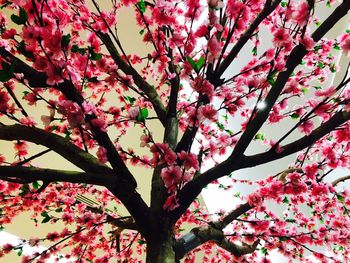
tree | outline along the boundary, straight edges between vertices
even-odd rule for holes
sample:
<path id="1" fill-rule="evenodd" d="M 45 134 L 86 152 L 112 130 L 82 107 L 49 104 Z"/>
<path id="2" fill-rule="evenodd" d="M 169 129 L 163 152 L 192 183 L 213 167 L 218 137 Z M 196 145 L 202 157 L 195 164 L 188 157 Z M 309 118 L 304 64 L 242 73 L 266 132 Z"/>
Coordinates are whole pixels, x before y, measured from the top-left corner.
<path id="1" fill-rule="evenodd" d="M 292 260 L 308 261 L 307 255 L 311 253 L 322 262 L 349 262 L 349 212 L 350 192 L 338 186 L 350 177 L 332 178 L 331 172 L 340 167 L 348 167 L 350 162 L 349 90 L 347 73 L 335 86 L 326 81 L 339 70 L 337 54 L 350 51 L 350 34 L 347 30 L 332 40 L 324 37 L 349 11 L 350 1 L 328 1 L 232 0 L 138 1 L 134 0 L 110 1 L 104 10 L 96 1 L 36 0 L 1 0 L 2 7 L 9 15 L 1 14 L 0 140 L 14 142 L 15 160 L 0 155 L 1 225 L 9 224 L 15 216 L 25 211 L 32 211 L 32 219 L 38 224 L 62 222 L 66 228 L 48 234 L 45 238 L 34 238 L 24 242 L 34 246 L 45 239 L 54 243 L 47 251 L 33 256 L 24 256 L 24 262 L 42 261 L 66 247 L 71 247 L 70 260 L 80 262 L 139 262 L 141 254 L 146 254 L 148 263 L 194 262 L 198 251 L 205 251 L 203 262 L 269 262 L 269 254 L 274 248 Z M 225 176 L 231 177 L 233 183 L 255 184 L 258 188 L 247 196 L 236 196 L 242 203 L 232 210 L 219 213 L 214 221 L 196 200 L 203 188 Z M 149 54 L 128 54 L 118 34 L 118 15 L 127 8 L 133 9 L 140 32 L 139 36 L 149 48 Z M 280 173 L 257 181 L 252 178 L 242 181 L 236 178 L 237 171 L 271 162 L 293 154 L 297 160 Z M 152 172 L 150 204 L 140 195 L 132 166 L 140 166 Z M 35 160 L 50 152 L 55 152 L 77 167 L 77 171 L 58 170 L 38 164 Z M 280 127 L 287 121 L 292 124 L 280 138 L 272 138 L 262 132 L 265 126 Z M 251 57 L 246 58 L 246 65 L 233 75 L 231 68 L 247 47 L 253 47 Z M 143 148 L 130 149 L 123 137 L 133 128 L 139 130 L 141 137 L 134 138 Z M 329 16 L 320 21 L 316 16 L 317 7 L 329 5 Z M 248 146 L 260 143 L 266 150 L 247 154 Z M 268 47 L 261 45 L 260 37 L 267 32 L 273 37 Z M 154 137 L 154 121 L 162 126 L 163 139 Z M 124 205 L 130 216 L 121 216 L 112 206 Z M 35 143 L 45 149 L 35 154 L 28 149 Z M 5 245 L 2 254 L 23 248 Z M 284 213 L 275 212 L 268 203 L 283 207 Z M 42 124 L 32 109 L 43 105 L 47 108 L 39 108 Z M 182 228 L 187 224 L 192 228 L 187 234 Z M 224 191 L 228 186 L 218 184 Z"/>

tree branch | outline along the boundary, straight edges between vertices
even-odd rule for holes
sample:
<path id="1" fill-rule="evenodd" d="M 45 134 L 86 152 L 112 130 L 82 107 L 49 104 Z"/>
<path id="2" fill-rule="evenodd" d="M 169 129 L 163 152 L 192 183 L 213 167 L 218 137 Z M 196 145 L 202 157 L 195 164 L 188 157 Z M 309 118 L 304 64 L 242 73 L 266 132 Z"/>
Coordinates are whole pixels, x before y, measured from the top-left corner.
<path id="1" fill-rule="evenodd" d="M 274 150 L 270 150 L 266 152 L 250 156 L 246 156 L 244 162 L 246 162 L 245 168 L 251 167 L 276 160 L 297 152 L 302 150 L 313 144 L 318 140 L 332 131 L 337 127 L 343 124 L 350 119 L 350 112 L 341 111 L 333 115 L 329 120 L 322 124 L 316 129 L 309 134 L 293 142 L 286 145 L 280 147 L 281 150 L 277 152 Z"/>
<path id="2" fill-rule="evenodd" d="M 333 187 L 337 186 L 338 184 L 346 181 L 350 179 L 350 175 L 346 175 L 348 176 L 344 176 L 339 178 L 335 180 L 331 183 Z"/>
<path id="3" fill-rule="evenodd" d="M 302 59 L 308 52 L 303 45 L 300 44 L 293 49 L 290 54 L 285 66 L 286 70 L 278 74 L 277 78 L 271 89 L 265 99 L 264 103 L 266 106 L 258 111 L 237 143 L 234 150 L 229 158 L 232 159 L 239 155 L 243 154 L 255 135 L 257 133 L 268 117 L 271 110 L 283 89 L 291 74 L 294 70 L 300 63 Z M 350 8 L 350 1 L 346 0 L 333 11 L 333 12 L 317 29 L 312 35 L 313 40 L 317 42 L 343 17 L 345 16 Z"/>
<path id="4" fill-rule="evenodd" d="M 109 137 L 107 133 L 103 132 L 98 128 L 92 128 L 95 135 L 97 142 L 102 146 L 107 149 L 107 157 L 110 163 L 117 174 L 120 175 L 120 179 L 131 184 L 136 188 L 137 186 L 136 180 L 134 178 L 119 155 L 115 147 Z M 49 87 L 46 83 L 47 78 L 46 74 L 37 71 L 19 59 L 3 48 L 0 48 L 0 55 L 4 58 L 9 62 L 14 65 L 14 69 L 16 73 L 23 73 L 25 78 L 32 87 Z M 63 93 L 67 99 L 71 100 L 78 103 L 81 106 L 84 101 L 83 97 L 73 84 L 73 83 L 67 80 L 63 80 L 65 81 L 53 87 L 57 89 Z M 96 116 L 90 116 L 88 121 L 92 119 L 96 118 Z"/>
<path id="5" fill-rule="evenodd" d="M 62 182 L 79 183 L 83 183 L 104 186 L 115 183 L 116 179 L 114 176 L 102 173 L 80 172 L 60 170 L 49 169 L 45 168 L 29 167 L 17 166 L 0 166 L 0 180 L 6 180 L 19 179 L 28 182 L 40 181 L 49 182 L 55 182 L 57 181 Z"/>
<path id="6" fill-rule="evenodd" d="M 121 70 L 127 75 L 131 75 L 136 85 L 145 93 L 152 104 L 157 115 L 164 127 L 166 123 L 166 111 L 164 106 L 157 92 L 153 86 L 152 86 L 144 79 L 142 77 L 135 69 L 127 64 L 121 57 L 118 51 L 109 35 L 97 31 L 97 34 L 101 40 L 105 45 L 111 56 L 120 70 Z"/>
<path id="7" fill-rule="evenodd" d="M 266 152 L 250 156 L 242 155 L 234 159 L 230 158 L 227 159 L 218 165 L 208 170 L 188 183 L 178 194 L 180 206 L 172 212 L 173 218 L 178 218 L 187 208 L 200 193 L 203 188 L 212 181 L 229 174 L 240 169 L 252 167 L 270 162 L 287 156 L 302 150 L 313 144 L 318 140 L 332 131 L 337 127 L 350 120 L 350 112 L 340 111 L 308 135 L 305 136 L 293 142 L 281 147 L 281 151 L 277 152 L 273 149 Z"/>
<path id="8" fill-rule="evenodd" d="M 136 190 L 137 184 L 133 176 L 119 155 L 114 145 L 110 139 L 107 133 L 103 132 L 98 128 L 93 127 L 92 130 L 98 143 L 102 146 L 107 149 L 107 157 L 113 168 L 114 174 L 118 175 L 114 185 L 109 185 L 108 188 L 125 206 L 137 222 L 141 233 L 145 235 L 145 231 L 148 227 L 149 221 L 149 209 L 147 205 Z M 12 140 L 21 139 L 26 140 L 43 145 L 51 149 L 55 148 L 54 150 L 65 158 L 68 156 L 70 161 L 82 169 L 93 170 L 97 169 L 101 175 L 103 170 L 107 174 L 111 173 L 111 169 L 106 166 L 101 165 L 95 166 L 97 159 L 83 151 L 66 141 L 60 136 L 47 133 L 45 131 L 35 128 L 31 128 L 19 125 L 8 126 L 0 125 L 0 136 L 5 140 Z M 4 49 L 0 47 L 0 56 L 6 59 L 9 63 L 14 64 L 14 71 L 17 73 L 23 73 L 25 78 L 32 87 L 49 87 L 46 82 L 47 78 L 46 74 L 37 71 Z M 70 81 L 64 79 L 64 82 L 54 87 L 63 93 L 67 99 L 77 102 L 81 106 L 84 101 L 84 99 L 80 93 Z M 95 116 L 90 116 L 88 121 L 97 117 Z M 16 131 L 16 137 L 12 134 L 12 130 Z M 40 135 L 44 135 L 43 139 Z M 23 133 L 19 132 L 21 129 Z M 66 146 L 71 145 L 71 147 Z"/>
<path id="9" fill-rule="evenodd" d="M 34 88 L 41 87 L 45 87 L 50 86 L 46 84 L 47 78 L 47 77 L 45 73 L 41 72 L 39 72 L 31 67 L 27 64 L 12 54 L 3 47 L 0 47 L 0 56 L 11 63 L 11 66 L 15 67 L 14 68 L 14 72 L 16 73 L 20 73 L 24 74 L 24 79 L 28 80 L 28 85 Z"/>
<path id="10" fill-rule="evenodd" d="M 0 122 L 0 140 L 5 140 L 9 141 L 16 140 L 23 140 L 37 144 L 45 146 L 50 149 L 51 149 L 84 171 L 102 174 L 111 174 L 112 170 L 108 166 L 101 164 L 97 158 L 90 154 L 84 151 L 60 136 L 46 131 L 42 129 L 17 124 L 13 125 L 5 125 Z"/>
<path id="11" fill-rule="evenodd" d="M 275 0 L 271 5 L 270 1 L 266 1 L 266 3 L 264 7 L 246 31 L 246 32 L 241 35 L 227 56 L 220 65 L 218 69 L 214 74 L 215 78 L 219 79 L 226 70 L 231 64 L 232 62 L 251 37 L 262 21 L 274 11 L 281 1 L 282 0 Z"/>
<path id="12" fill-rule="evenodd" d="M 177 259 L 181 259 L 188 253 L 197 247 L 209 241 L 214 241 L 218 245 L 226 250 L 230 252 L 237 257 L 254 252 L 259 242 L 258 240 L 252 244 L 247 244 L 239 245 L 232 242 L 225 238 L 225 233 L 224 235 L 223 229 L 234 220 L 254 207 L 246 203 L 239 206 L 228 214 L 221 220 L 216 222 L 211 223 L 207 226 L 202 226 L 194 228 L 188 233 L 184 235 L 176 241 L 175 247 L 176 257 Z"/>

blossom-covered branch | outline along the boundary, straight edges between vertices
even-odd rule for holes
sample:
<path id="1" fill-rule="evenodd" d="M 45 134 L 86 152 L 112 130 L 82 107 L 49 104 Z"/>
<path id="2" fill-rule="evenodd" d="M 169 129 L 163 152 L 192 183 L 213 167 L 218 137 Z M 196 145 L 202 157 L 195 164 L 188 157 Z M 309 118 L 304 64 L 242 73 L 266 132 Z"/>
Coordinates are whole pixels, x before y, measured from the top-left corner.
<path id="1" fill-rule="evenodd" d="M 301 63 L 302 59 L 308 52 L 304 45 L 300 44 L 293 49 L 290 54 L 283 71 L 279 73 L 269 92 L 264 100 L 264 108 L 259 110 L 248 125 L 247 128 L 242 135 L 236 145 L 230 157 L 232 159 L 243 154 L 255 135 L 260 129 L 267 119 L 271 110 L 286 84 L 290 76 L 297 66 Z M 311 36 L 314 42 L 318 42 L 337 22 L 347 14 L 350 8 L 350 1 L 345 0 L 341 3 L 332 13 L 316 30 Z"/>
<path id="2" fill-rule="evenodd" d="M 234 45 L 226 57 L 222 62 L 222 63 L 218 65 L 218 69 L 215 72 L 213 77 L 217 79 L 221 77 L 222 75 L 231 64 L 236 57 L 252 36 L 259 26 L 276 8 L 279 4 L 280 4 L 281 0 L 276 0 L 272 2 L 270 1 L 266 1 L 262 10 L 251 24 L 247 30 L 242 35 L 239 39 Z"/>
<path id="3" fill-rule="evenodd" d="M 154 87 L 149 84 L 145 79 L 141 77 L 137 71 L 131 66 L 126 63 L 121 57 L 118 51 L 109 35 L 105 33 L 99 32 L 98 31 L 98 35 L 102 41 L 106 46 L 106 47 L 119 69 L 123 71 L 127 75 L 132 76 L 133 80 L 139 89 L 146 94 L 147 98 L 149 99 L 152 104 L 157 115 L 162 124 L 165 125 L 166 117 L 166 111 L 164 106 L 157 92 Z"/>
<path id="4" fill-rule="evenodd" d="M 181 204 L 174 214 L 175 217 L 184 212 L 194 199 L 201 191 L 201 189 L 214 180 L 231 173 L 236 170 L 247 167 L 251 167 L 259 164 L 266 163 L 273 160 L 278 159 L 301 150 L 310 145 L 331 131 L 335 128 L 349 120 L 349 113 L 345 112 L 338 112 L 328 121 L 308 136 L 284 147 L 282 153 L 272 152 L 264 153 L 253 157 L 245 158 L 244 152 L 268 117 L 271 110 L 293 71 L 300 63 L 302 59 L 307 53 L 306 48 L 300 44 L 293 49 L 286 63 L 285 70 L 278 74 L 276 79 L 264 101 L 264 108 L 259 110 L 253 118 L 240 138 L 235 146 L 233 151 L 228 159 L 224 161 L 215 167 L 210 169 L 201 175 L 197 177 L 183 188 L 178 195 Z M 317 29 L 313 34 L 312 37 L 316 42 L 331 29 L 340 19 L 346 15 L 350 8 L 350 1 L 345 1 L 335 9 L 332 13 Z M 266 158 L 268 156 L 271 158 Z"/>

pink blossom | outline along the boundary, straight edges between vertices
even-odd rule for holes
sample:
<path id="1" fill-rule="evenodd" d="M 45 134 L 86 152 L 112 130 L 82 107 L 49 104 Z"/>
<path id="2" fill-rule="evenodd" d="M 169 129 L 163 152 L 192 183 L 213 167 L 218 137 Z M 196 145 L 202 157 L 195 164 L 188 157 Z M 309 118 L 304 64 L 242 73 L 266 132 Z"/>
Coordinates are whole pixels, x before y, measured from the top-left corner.
<path id="1" fill-rule="evenodd" d="M 144 134 L 140 137 L 141 142 L 140 145 L 140 147 L 145 147 L 145 146 L 149 147 L 149 144 L 147 144 L 151 141 L 149 136 L 148 136 Z"/>
<path id="2" fill-rule="evenodd" d="M 167 211 L 171 211 L 177 208 L 178 206 L 179 208 L 178 199 L 175 194 L 173 194 L 168 197 L 167 198 L 163 206 L 163 209 Z"/>
<path id="3" fill-rule="evenodd" d="M 100 118 L 95 118 L 90 121 L 90 122 L 93 128 L 98 129 L 103 132 L 106 132 L 107 131 L 106 127 L 106 123 L 104 119 Z"/>
<path id="4" fill-rule="evenodd" d="M 318 171 L 318 169 L 319 169 L 317 164 L 313 164 L 309 165 L 306 165 L 304 169 L 305 172 L 307 177 L 311 179 L 314 179 L 315 178 Z"/>
<path id="5" fill-rule="evenodd" d="M 108 162 L 107 154 L 107 150 L 103 147 L 99 147 L 96 154 L 98 158 L 101 163 L 105 163 Z"/>
<path id="6" fill-rule="evenodd" d="M 311 193 L 313 194 L 311 195 L 318 196 L 325 195 L 329 193 L 329 191 L 328 187 L 324 184 L 313 184 Z"/>
<path id="7" fill-rule="evenodd" d="M 200 77 L 198 77 L 190 84 L 192 84 L 192 88 L 198 92 L 198 93 L 202 93 L 206 94 L 210 98 L 212 97 L 214 92 L 214 88 L 212 84 L 207 80 Z"/>
<path id="8" fill-rule="evenodd" d="M 200 119 L 204 121 L 206 119 L 207 119 L 214 122 L 217 121 L 217 111 L 211 104 L 207 104 L 200 107 L 198 111 L 199 113 Z"/>
<path id="9" fill-rule="evenodd" d="M 23 157 L 28 154 L 28 144 L 24 141 L 16 141 L 18 142 L 14 143 L 14 148 L 17 152 L 17 154 L 15 154 L 19 157 Z"/>
<path id="10" fill-rule="evenodd" d="M 347 35 L 343 35 L 340 40 L 340 46 L 346 55 L 348 55 L 350 50 L 350 34 L 345 34 Z"/>
<path id="11" fill-rule="evenodd" d="M 6 254 L 10 253 L 14 248 L 13 245 L 12 245 L 8 243 L 6 245 L 5 243 L 2 247 L 2 251 Z"/>
<path id="12" fill-rule="evenodd" d="M 174 164 L 177 158 L 177 157 L 176 153 L 171 150 L 172 149 L 167 149 L 165 153 L 164 159 L 168 165 L 170 165 Z"/>
<path id="13" fill-rule="evenodd" d="M 290 42 L 291 40 L 290 34 L 289 34 L 285 28 L 280 28 L 272 35 L 274 36 L 273 41 L 274 44 L 278 47 L 284 46 Z"/>
<path id="14" fill-rule="evenodd" d="M 310 51 L 313 50 L 314 46 L 315 46 L 315 42 L 311 36 L 307 34 L 305 34 L 303 38 L 300 41 L 300 43 L 304 46 L 306 50 Z"/>
<path id="15" fill-rule="evenodd" d="M 199 38 L 207 36 L 208 32 L 209 34 L 208 26 L 206 25 L 201 25 L 201 27 L 200 25 L 195 33 L 195 36 Z"/>
<path id="16" fill-rule="evenodd" d="M 31 105 L 36 105 L 36 103 L 38 99 L 37 95 L 33 92 L 30 92 L 26 94 L 23 98 L 28 101 L 28 104 Z"/>
<path id="17" fill-rule="evenodd" d="M 7 104 L 10 99 L 10 98 L 7 93 L 8 92 L 0 91 L 0 111 L 4 111 L 4 113 L 7 109 Z"/>
<path id="18" fill-rule="evenodd" d="M 330 97 L 337 91 L 335 87 L 333 86 L 330 87 L 324 90 L 316 90 L 315 92 L 315 96 L 320 97 Z"/>
<path id="19" fill-rule="evenodd" d="M 42 57 L 37 57 L 33 65 L 34 68 L 40 71 L 44 71 L 49 70 L 47 69 L 51 67 L 48 60 L 46 58 Z"/>
<path id="20" fill-rule="evenodd" d="M 45 47 L 49 49 L 53 52 L 57 52 L 61 51 L 61 43 L 62 35 L 60 31 L 56 31 L 53 35 L 51 32 L 47 32 L 45 29 L 46 35 L 46 37 L 44 37 L 44 43 Z"/>
<path id="21" fill-rule="evenodd" d="M 174 186 L 180 182 L 182 178 L 182 172 L 180 167 L 178 166 L 172 166 L 164 168 L 163 168 L 161 172 L 161 177 L 163 180 L 166 188 L 170 188 L 170 187 Z"/>
<path id="22" fill-rule="evenodd" d="M 87 114 L 96 114 L 96 106 L 93 104 L 89 102 L 85 101 L 82 104 L 82 108 L 84 109 L 84 113 Z"/>
<path id="23" fill-rule="evenodd" d="M 181 153 L 179 155 L 180 160 L 184 162 L 184 168 L 187 170 L 194 168 L 195 170 L 199 170 L 199 165 L 197 155 L 196 155 L 192 153 L 188 153 L 184 151 L 181 151 Z"/>
<path id="24" fill-rule="evenodd" d="M 220 44 L 214 35 L 208 42 L 209 60 L 209 62 L 212 62 L 220 56 L 221 52 Z"/>
<path id="25" fill-rule="evenodd" d="M 68 100 L 63 100 L 65 101 L 60 101 L 58 104 L 58 111 L 68 117 L 67 118 L 67 119 L 71 127 L 75 128 L 79 126 L 84 121 L 84 117 L 83 112 L 80 106 L 75 102 Z"/>
<path id="26" fill-rule="evenodd" d="M 21 124 L 23 124 L 23 125 L 31 127 L 35 127 L 37 124 L 34 119 L 33 117 L 29 116 L 28 117 L 24 117 L 20 119 Z"/>
<path id="27" fill-rule="evenodd" d="M 308 135 L 313 131 L 313 126 L 314 128 L 313 121 L 309 120 L 307 120 L 303 122 L 298 126 L 298 129 L 299 131 Z"/>
<path id="28" fill-rule="evenodd" d="M 310 13 L 310 7 L 308 2 L 307 2 L 304 1 L 299 4 L 297 9 L 292 13 L 292 20 L 299 25 L 302 26 L 306 23 L 309 17 Z"/>
<path id="29" fill-rule="evenodd" d="M 15 29 L 11 28 L 12 29 L 5 30 L 1 35 L 2 38 L 5 39 L 12 39 L 17 33 Z"/>
<path id="30" fill-rule="evenodd" d="M 130 119 L 136 119 L 139 114 L 139 107 L 133 107 L 128 110 L 128 115 Z"/>
<path id="31" fill-rule="evenodd" d="M 261 206 L 263 202 L 263 201 L 262 197 L 260 193 L 255 192 L 251 194 L 247 197 L 247 200 L 249 204 L 249 205 L 254 206 Z"/>

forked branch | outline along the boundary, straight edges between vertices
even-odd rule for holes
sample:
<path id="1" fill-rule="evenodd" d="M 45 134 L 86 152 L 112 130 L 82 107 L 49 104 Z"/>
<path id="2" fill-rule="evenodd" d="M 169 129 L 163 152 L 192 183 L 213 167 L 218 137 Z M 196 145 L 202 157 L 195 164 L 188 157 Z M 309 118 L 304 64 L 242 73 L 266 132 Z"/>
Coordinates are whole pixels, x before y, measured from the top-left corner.
<path id="1" fill-rule="evenodd" d="M 259 240 L 257 240 L 252 244 L 248 244 L 242 243 L 242 245 L 237 244 L 227 239 L 224 234 L 223 229 L 229 224 L 243 214 L 250 210 L 253 207 L 247 203 L 246 203 L 239 206 L 228 214 L 221 220 L 210 224 L 206 226 L 202 226 L 194 228 L 188 233 L 178 239 L 175 246 L 175 250 L 177 259 L 181 259 L 188 253 L 197 247 L 209 241 L 213 241 L 219 246 L 233 254 L 234 256 L 239 257 L 246 254 L 253 253 L 259 243 Z"/>

